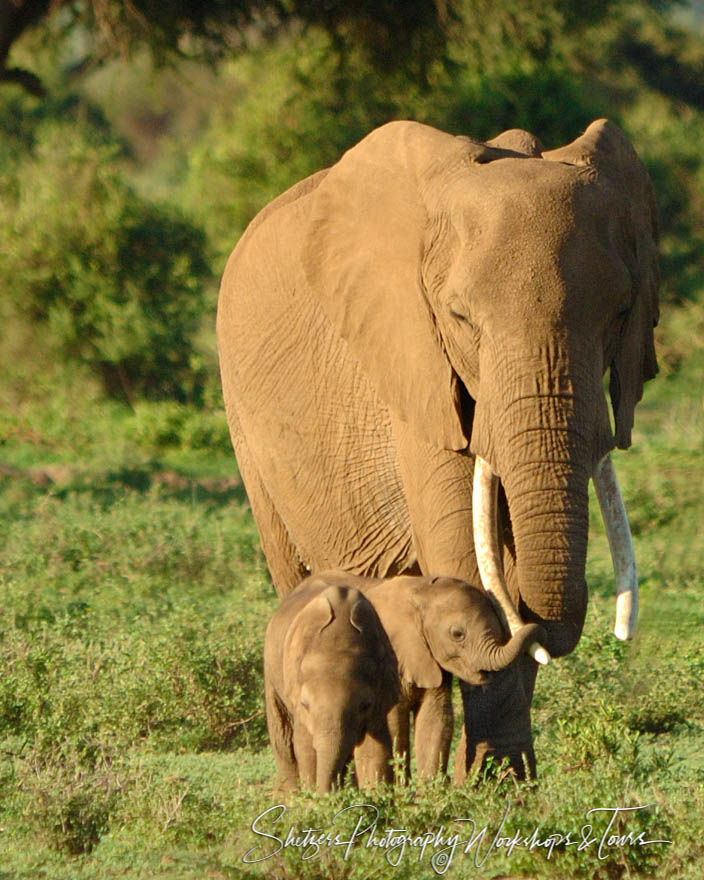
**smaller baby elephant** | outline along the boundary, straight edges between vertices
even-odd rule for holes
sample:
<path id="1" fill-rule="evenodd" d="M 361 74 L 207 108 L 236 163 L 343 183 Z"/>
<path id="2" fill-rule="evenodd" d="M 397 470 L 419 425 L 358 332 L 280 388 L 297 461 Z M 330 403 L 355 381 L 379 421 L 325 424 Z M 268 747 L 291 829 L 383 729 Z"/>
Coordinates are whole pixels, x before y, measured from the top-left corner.
<path id="1" fill-rule="evenodd" d="M 365 785 L 391 780 L 392 745 L 386 716 L 399 697 L 398 675 L 395 656 L 372 605 L 356 588 L 336 583 L 334 579 L 319 581 L 311 577 L 284 599 L 270 621 L 266 631 L 264 653 L 265 696 L 268 730 L 278 769 L 277 790 L 284 794 L 302 784 L 324 794 L 340 784 L 350 758 L 355 754 L 358 778 Z"/>

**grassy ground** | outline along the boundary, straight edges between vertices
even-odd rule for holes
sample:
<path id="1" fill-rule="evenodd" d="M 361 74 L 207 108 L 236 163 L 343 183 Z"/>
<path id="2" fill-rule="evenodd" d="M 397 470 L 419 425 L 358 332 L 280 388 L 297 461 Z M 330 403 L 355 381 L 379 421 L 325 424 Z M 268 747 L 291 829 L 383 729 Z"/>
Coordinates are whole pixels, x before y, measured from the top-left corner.
<path id="1" fill-rule="evenodd" d="M 322 800 L 302 794 L 282 813 L 260 814 L 269 809 L 273 764 L 266 742 L 262 708 L 261 655 L 263 628 L 275 602 L 219 411 L 203 414 L 170 404 L 139 405 L 136 412 L 103 401 L 78 379 L 69 394 L 27 385 L 2 399 L 0 536 L 0 879 L 277 877 L 496 877 L 505 874 L 552 878 L 699 877 L 704 849 L 699 833 L 704 824 L 704 655 L 700 635 L 704 621 L 704 574 L 702 544 L 704 308 L 694 305 L 666 317 L 659 342 L 664 374 L 651 384 L 638 413 L 634 449 L 615 458 L 634 532 L 642 592 L 640 627 L 635 641 L 624 646 L 610 635 L 614 605 L 606 540 L 593 504 L 588 572 L 592 602 L 578 652 L 541 672 L 533 705 L 540 784 L 519 786 L 508 780 L 455 790 L 445 783 L 376 792 L 370 799 L 348 788 Z M 281 846 L 289 830 L 313 827 L 347 841 L 356 827 L 360 835 L 352 846 Z M 388 845 L 387 828 L 403 829 L 416 839 Z M 426 831 L 446 839 L 420 847 Z"/>

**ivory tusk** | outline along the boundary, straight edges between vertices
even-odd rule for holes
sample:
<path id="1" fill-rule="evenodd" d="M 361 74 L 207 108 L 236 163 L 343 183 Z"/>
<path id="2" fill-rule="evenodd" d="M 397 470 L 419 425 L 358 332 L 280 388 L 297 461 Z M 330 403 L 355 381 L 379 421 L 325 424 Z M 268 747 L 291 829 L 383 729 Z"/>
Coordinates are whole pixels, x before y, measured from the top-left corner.
<path id="1" fill-rule="evenodd" d="M 491 599 L 503 624 L 507 627 L 512 636 L 522 627 L 523 623 L 506 589 L 498 535 L 498 518 L 497 513 L 498 479 L 487 462 L 479 456 L 475 457 L 472 505 L 473 509 L 473 528 L 476 556 L 483 587 Z M 539 643 L 532 643 L 527 649 L 527 653 L 539 663 L 545 665 L 550 662 L 550 655 Z"/>
<path id="2" fill-rule="evenodd" d="M 534 642 L 528 647 L 527 652 L 535 661 L 541 665 L 548 665 L 551 661 L 550 655 L 544 647 L 536 642 Z"/>
<path id="3" fill-rule="evenodd" d="M 638 580 L 631 533 L 624 503 L 610 456 L 608 453 L 596 466 L 593 475 L 593 481 L 604 521 L 615 573 L 617 597 L 614 633 L 621 640 L 631 639 L 635 630 L 638 608 Z"/>

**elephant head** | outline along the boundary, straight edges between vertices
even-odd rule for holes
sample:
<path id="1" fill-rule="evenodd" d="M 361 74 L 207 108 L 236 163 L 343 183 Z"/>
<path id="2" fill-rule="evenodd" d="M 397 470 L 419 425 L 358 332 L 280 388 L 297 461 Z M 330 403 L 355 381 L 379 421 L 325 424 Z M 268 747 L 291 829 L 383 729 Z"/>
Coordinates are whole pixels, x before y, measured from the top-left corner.
<path id="1" fill-rule="evenodd" d="M 391 755 L 391 746 L 386 725 L 386 714 L 399 697 L 398 678 L 395 659 L 387 638 L 369 601 L 357 590 L 346 586 L 306 583 L 283 603 L 278 613 L 286 617 L 289 608 L 299 609 L 287 629 L 281 649 L 282 698 L 293 721 L 293 745 L 303 781 L 316 787 L 320 794 L 329 791 L 339 783 L 356 746 L 366 737 L 376 740 L 378 760 L 377 777 L 387 775 L 386 766 Z M 272 645 L 267 648 L 271 657 Z"/>
<path id="2" fill-rule="evenodd" d="M 609 121 L 599 119 L 574 143 L 546 152 L 532 135 L 513 131 L 484 144 L 409 122 L 390 123 L 372 133 L 344 156 L 317 185 L 302 249 L 303 270 L 327 317 L 390 412 L 425 443 L 475 458 L 475 544 L 480 576 L 511 633 L 526 619 L 542 624 L 551 656 L 570 653 L 581 635 L 586 608 L 585 568 L 588 524 L 588 480 L 595 475 L 620 571 L 631 586 L 635 578 L 628 532 L 606 456 L 614 446 L 629 447 L 634 409 L 645 383 L 657 372 L 652 333 L 658 314 L 657 230 L 652 189 L 647 173 L 623 133 Z M 629 594 L 618 634 L 630 634 L 635 601 Z M 524 690 L 530 702 L 536 666 L 524 664 Z M 614 430 L 601 380 L 608 369 Z M 475 708 L 479 728 L 492 728 Z"/>
<path id="3" fill-rule="evenodd" d="M 442 681 L 442 670 L 449 671 L 462 681 L 472 685 L 485 685 L 490 674 L 506 670 L 524 653 L 530 643 L 541 641 L 545 637 L 538 624 L 526 624 L 507 640 L 499 618 L 491 602 L 483 590 L 458 579 L 449 577 L 420 577 L 406 576 L 379 581 L 365 589 L 365 594 L 371 601 L 388 635 L 397 658 L 400 680 L 421 688 L 439 688 Z"/>

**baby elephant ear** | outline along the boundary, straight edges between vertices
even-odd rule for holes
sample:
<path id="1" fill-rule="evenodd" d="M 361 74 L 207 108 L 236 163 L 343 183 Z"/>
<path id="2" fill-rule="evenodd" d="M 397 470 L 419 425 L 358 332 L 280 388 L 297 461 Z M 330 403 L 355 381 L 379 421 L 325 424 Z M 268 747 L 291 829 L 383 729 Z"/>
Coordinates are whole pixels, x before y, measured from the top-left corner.
<path id="1" fill-rule="evenodd" d="M 460 422 L 458 383 L 441 341 L 435 319 L 421 282 L 421 269 L 428 218 L 421 193 L 436 166 L 462 146 L 458 138 L 417 123 L 397 122 L 382 126 L 350 150 L 333 166 L 312 195 L 312 209 L 302 248 L 303 269 L 313 294 L 352 355 L 357 359 L 378 398 L 401 420 L 407 422 L 417 434 L 435 446 L 460 450 L 468 445 Z"/>
<path id="2" fill-rule="evenodd" d="M 309 606 L 309 624 L 315 626 L 317 631 L 321 631 L 331 623 L 339 615 L 341 607 L 347 598 L 347 588 L 343 586 L 330 586 L 316 598 L 312 600 Z"/>
<path id="3" fill-rule="evenodd" d="M 490 146 L 536 158 L 540 157 L 544 149 L 542 143 L 533 134 L 521 129 L 511 129 L 501 133 L 485 143 Z"/>
<path id="4" fill-rule="evenodd" d="M 354 602 L 350 614 L 350 622 L 364 637 L 370 658 L 375 660 L 375 682 L 378 706 L 385 714 L 400 698 L 400 686 L 398 662 L 387 634 L 372 603 L 360 593 L 358 600 Z"/>
<path id="5" fill-rule="evenodd" d="M 649 175 L 623 132 L 609 120 L 601 119 L 592 123 L 581 137 L 564 147 L 542 154 L 545 159 L 590 167 L 620 195 L 624 220 L 623 240 L 626 244 L 622 256 L 632 277 L 632 302 L 622 330 L 619 344 L 610 366 L 610 393 L 614 415 L 616 445 L 623 449 L 630 446 L 635 407 L 642 396 L 644 383 L 655 376 L 658 370 L 652 331 L 659 317 L 658 302 L 659 275 L 658 262 L 658 232 L 655 199 Z"/>
<path id="6" fill-rule="evenodd" d="M 351 625 L 361 633 L 368 634 L 377 634 L 380 625 L 376 613 L 368 600 L 360 593 L 355 589 L 350 597 L 352 603 L 349 616 Z"/>
<path id="7" fill-rule="evenodd" d="M 433 656 L 423 634 L 419 610 L 415 601 L 414 584 L 417 578 L 397 578 L 387 581 L 370 591 L 369 596 L 387 634 L 397 660 L 400 679 L 405 684 L 426 689 L 441 687 L 442 682 L 442 670 Z"/>

